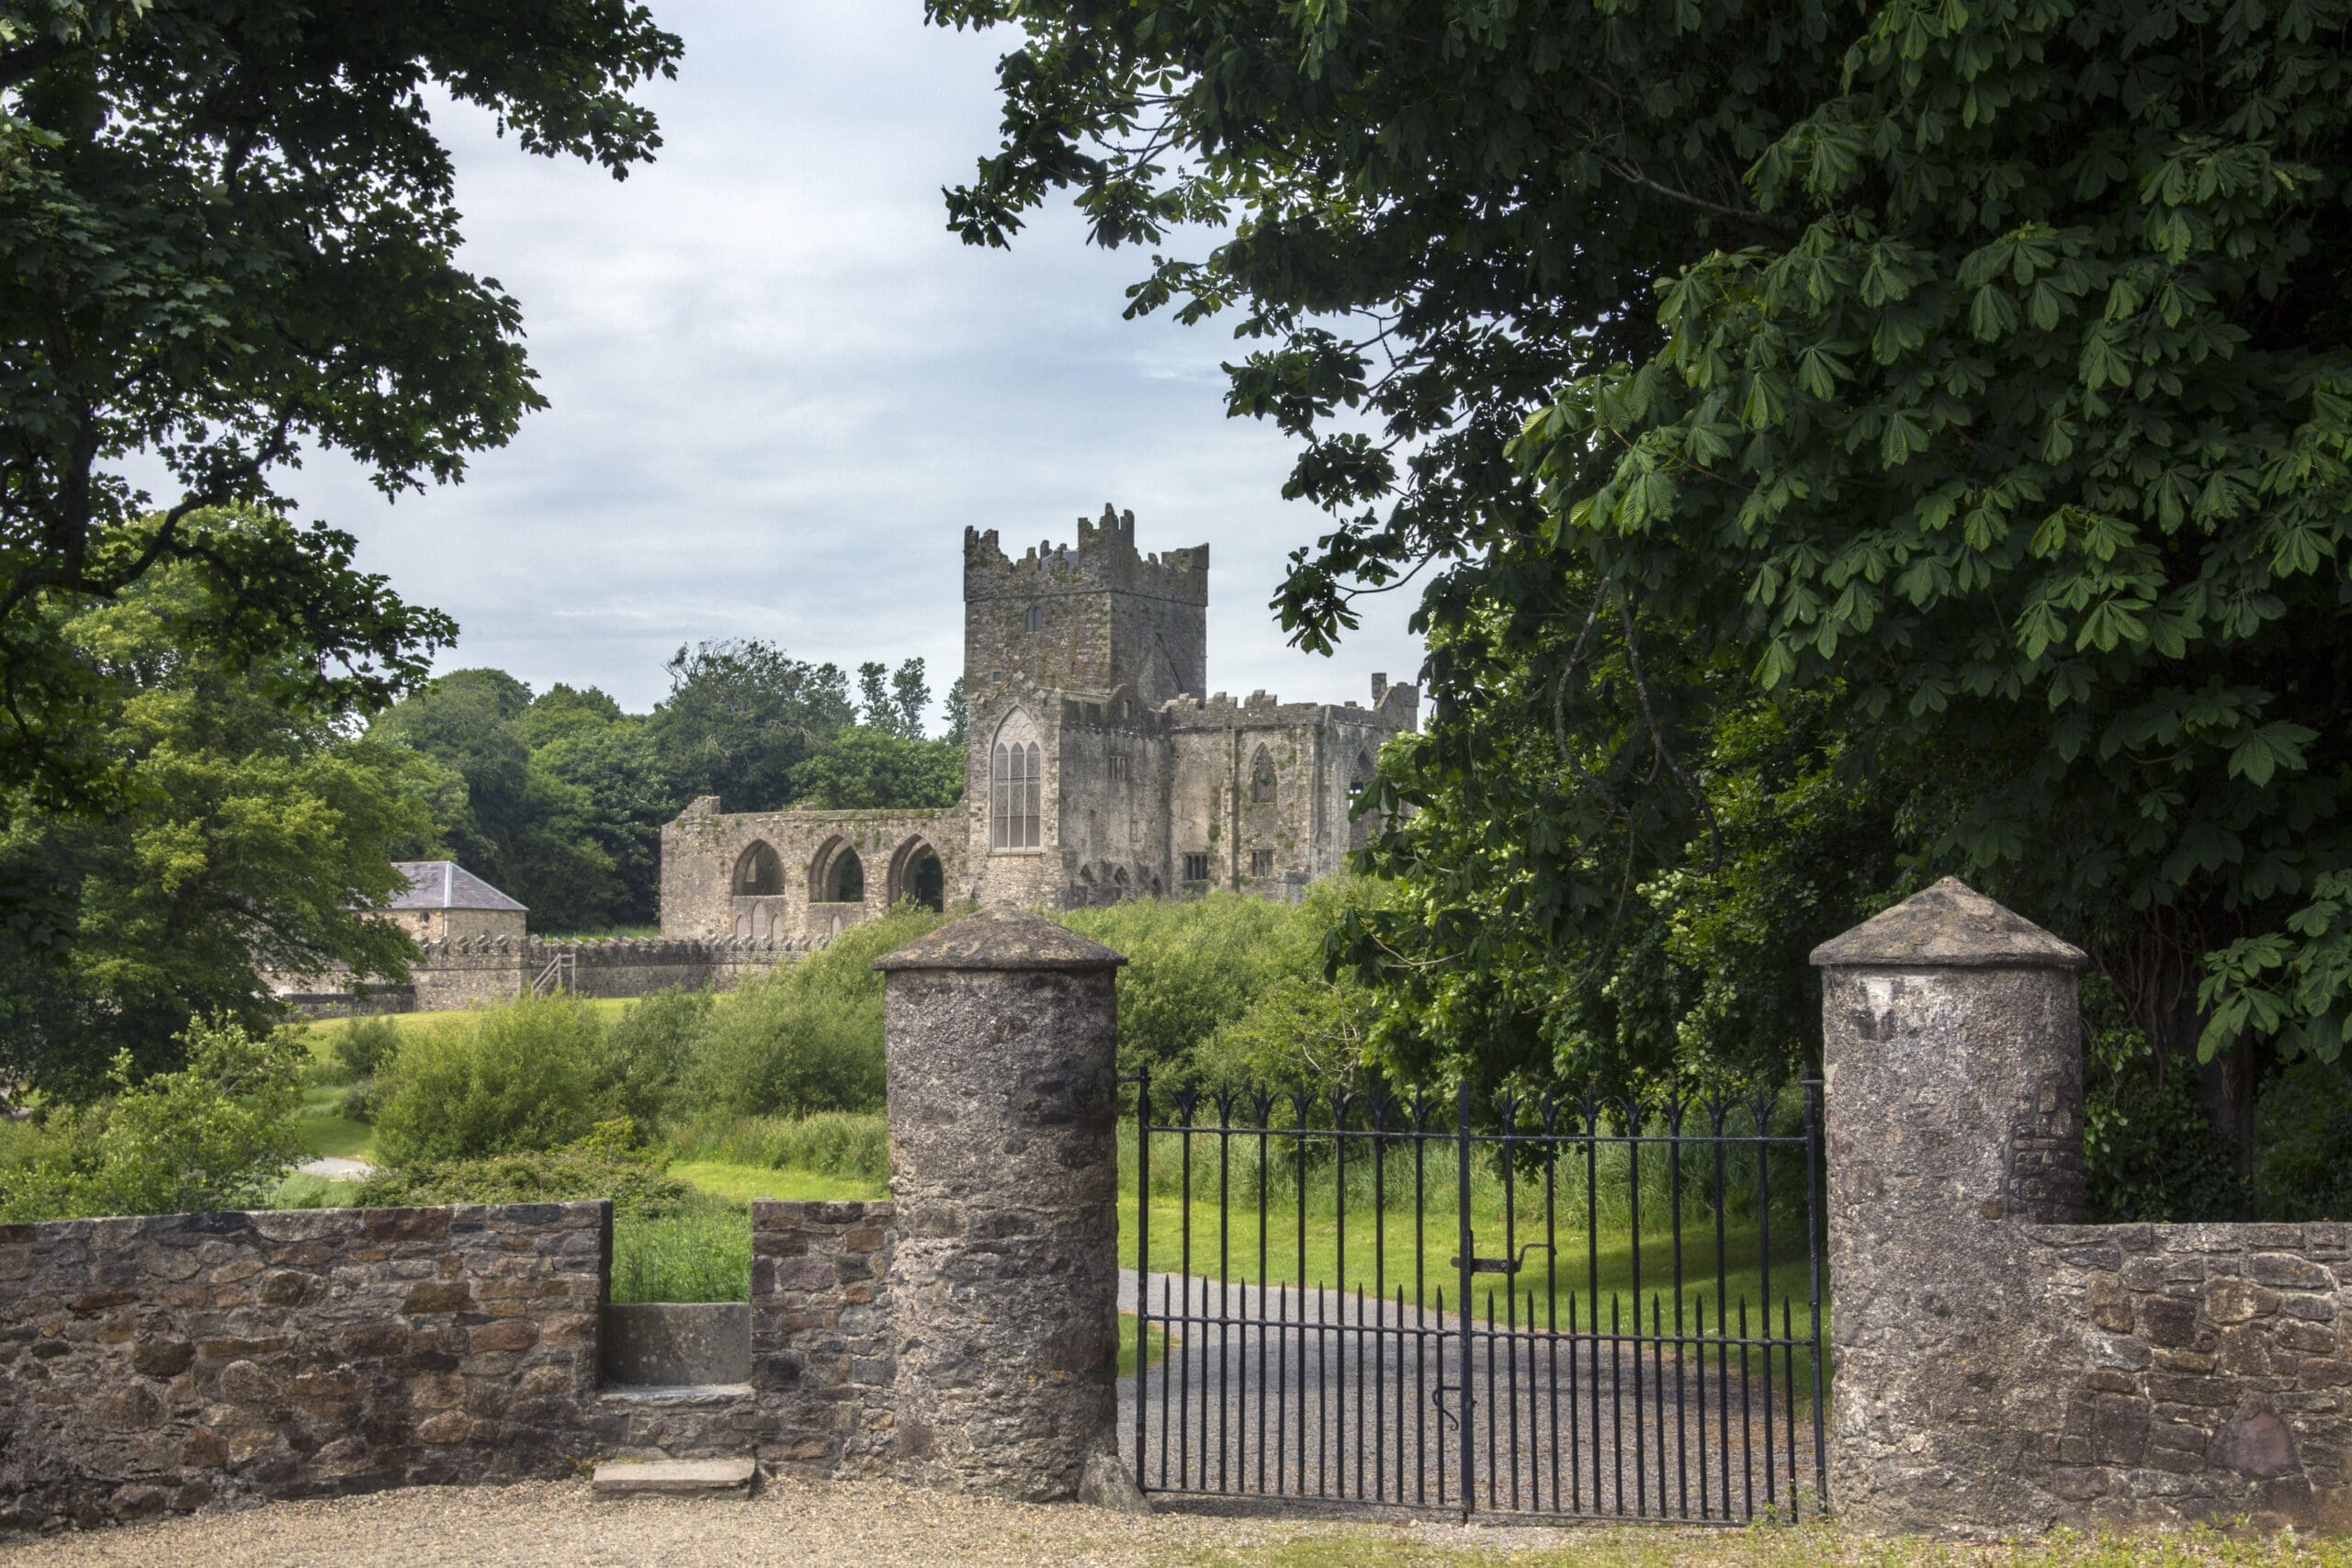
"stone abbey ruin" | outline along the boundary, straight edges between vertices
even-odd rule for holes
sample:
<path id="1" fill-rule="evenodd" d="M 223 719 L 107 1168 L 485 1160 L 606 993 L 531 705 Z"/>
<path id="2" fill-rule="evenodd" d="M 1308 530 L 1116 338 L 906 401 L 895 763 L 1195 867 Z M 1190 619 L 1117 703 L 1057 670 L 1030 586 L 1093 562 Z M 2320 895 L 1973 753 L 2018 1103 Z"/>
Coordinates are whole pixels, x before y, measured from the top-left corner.
<path id="1" fill-rule="evenodd" d="M 941 810 L 720 812 L 714 797 L 696 800 L 663 831 L 660 915 L 664 941 L 768 944 L 820 942 L 899 902 L 1056 908 L 1225 888 L 1285 899 L 1340 866 L 1365 828 L 1350 815 L 1384 740 L 1416 725 L 1418 692 L 1372 676 L 1372 705 L 1284 704 L 1261 691 L 1241 702 L 1206 692 L 1207 546 L 1141 555 L 1132 515 L 1106 508 L 1099 521 L 1079 520 L 1076 547 L 1043 543 L 1011 559 L 994 530 L 964 534 L 965 689 L 969 705 L 963 799 Z"/>

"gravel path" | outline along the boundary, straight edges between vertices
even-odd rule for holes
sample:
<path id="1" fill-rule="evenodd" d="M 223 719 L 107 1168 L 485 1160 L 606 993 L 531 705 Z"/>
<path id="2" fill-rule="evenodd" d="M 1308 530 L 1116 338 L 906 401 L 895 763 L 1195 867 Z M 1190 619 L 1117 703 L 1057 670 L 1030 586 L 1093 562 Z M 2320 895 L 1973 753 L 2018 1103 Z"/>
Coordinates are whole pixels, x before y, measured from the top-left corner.
<path id="1" fill-rule="evenodd" d="M 1339 1561 L 1373 1556 L 1390 1563 L 1399 1544 L 1444 1559 L 1447 1548 L 1564 1542 L 1558 1532 L 1261 1520 L 1167 1513 L 1143 1519 L 1076 1506 L 1029 1506 L 878 1484 L 769 1482 L 752 1500 L 594 1500 L 584 1482 L 524 1483 L 507 1487 L 424 1488 L 322 1501 L 292 1503 L 32 1540 L 0 1552 L 10 1565 L 195 1564 L 216 1568 L 468 1564 L 489 1568 L 596 1568 L 621 1564 L 684 1568 L 726 1565 L 832 1564 L 1031 1568 L 1251 1562 L 1262 1551 L 1307 1536 L 1337 1538 Z"/>
<path id="2" fill-rule="evenodd" d="M 1177 1348 L 1141 1390 L 1143 1461 L 1137 1467 L 1137 1382 L 1120 1380 L 1122 1455 L 1150 1490 L 1443 1507 L 1457 1499 L 1461 1460 L 1458 1314 L 1426 1314 L 1314 1290 L 1226 1286 L 1153 1275 L 1151 1309 L 1179 1315 Z M 1472 1420 L 1480 1510 L 1659 1519 L 1749 1519 L 1786 1505 L 1792 1474 L 1807 1495 L 1814 1484 L 1811 1419 L 1789 1409 L 1786 1364 L 1776 1354 L 1768 1373 L 1759 1347 L 1744 1371 L 1738 1349 L 1685 1349 L 1601 1337 L 1487 1330 L 1481 1322 L 1475 1337 Z M 1123 1270 L 1120 1304 L 1133 1311 L 1139 1281 Z"/>

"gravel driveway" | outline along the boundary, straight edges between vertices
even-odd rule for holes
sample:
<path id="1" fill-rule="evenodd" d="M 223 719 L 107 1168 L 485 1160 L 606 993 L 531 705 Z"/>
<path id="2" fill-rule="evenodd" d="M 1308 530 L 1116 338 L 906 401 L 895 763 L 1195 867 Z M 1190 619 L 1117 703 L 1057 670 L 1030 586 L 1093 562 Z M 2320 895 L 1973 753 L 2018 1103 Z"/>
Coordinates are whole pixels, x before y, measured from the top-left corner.
<path id="1" fill-rule="evenodd" d="M 1175 1514 L 1139 1518 L 1075 1506 L 1029 1506 L 878 1484 L 770 1482 L 752 1500 L 594 1500 L 584 1481 L 461 1488 L 423 1488 L 324 1501 L 301 1502 L 35 1540 L 0 1552 L 13 1565 L 196 1564 L 205 1568 L 356 1568 L 462 1564 L 491 1568 L 595 1568 L 621 1564 L 680 1568 L 738 1564 L 793 1568 L 799 1564 L 910 1565 L 986 1568 L 1232 1562 L 1303 1536 L 1340 1537 L 1342 1562 L 1406 1541 L 1442 1555 L 1444 1547 L 1561 1540 L 1555 1532 L 1467 1530 L 1450 1525 L 1306 1524 Z"/>

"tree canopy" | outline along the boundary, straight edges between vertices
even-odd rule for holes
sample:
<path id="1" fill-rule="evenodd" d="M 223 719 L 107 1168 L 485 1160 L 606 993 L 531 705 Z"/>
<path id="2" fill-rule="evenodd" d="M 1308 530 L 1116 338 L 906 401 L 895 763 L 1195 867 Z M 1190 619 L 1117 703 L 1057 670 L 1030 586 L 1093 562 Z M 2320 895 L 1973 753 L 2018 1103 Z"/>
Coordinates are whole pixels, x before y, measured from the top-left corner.
<path id="1" fill-rule="evenodd" d="M 2336 1055 L 2352 1030 L 2352 843 L 2345 839 L 2347 523 L 2352 523 L 2350 7 L 2130 0 L 1903 0 L 1880 7 L 1497 4 L 1492 0 L 1142 0 L 1131 6 L 932 0 L 934 20 L 1024 29 L 1002 65 L 1003 141 L 948 207 L 967 241 L 1002 244 L 1053 191 L 1070 190 L 1101 243 L 1172 247 L 1211 225 L 1203 255 L 1156 254 L 1129 311 L 1238 317 L 1228 409 L 1276 421 L 1303 442 L 1288 489 L 1330 509 L 1331 532 L 1296 555 L 1275 607 L 1299 641 L 1323 649 L 1352 624 L 1355 594 L 1421 583 L 1430 730 L 1384 763 L 1388 825 L 1373 855 L 1419 897 L 1353 925 L 1351 953 L 1425 1002 L 1518 975 L 1438 1048 L 1544 1072 L 1625 1048 L 1619 1002 L 1666 997 L 1667 1068 L 1708 1028 L 1707 989 L 1759 998 L 1804 942 L 1690 945 L 1702 911 L 1796 921 L 1817 940 L 1933 874 L 1956 871 L 2089 947 L 2132 1017 L 2165 1046 L 2206 1055 L 2219 1104 L 2239 1117 L 2272 1054 Z M 1781 1008 L 1765 1053 L 1800 1061 L 1809 1044 Z M 1826 827 L 1824 807 L 1878 831 L 1881 854 Z M 1575 991 L 1582 1021 L 1550 1024 L 1541 1002 Z"/>
<path id="2" fill-rule="evenodd" d="M 37 0 L 0 15 L 0 783 L 63 809 L 99 808 L 125 774 L 94 736 L 111 698 L 52 629 L 58 617 L 121 594 L 159 566 L 184 565 L 218 607 L 191 631 L 225 656 L 264 660 L 300 651 L 318 701 L 365 712 L 413 682 L 455 627 L 353 565 L 351 536 L 324 524 L 291 525 L 276 478 L 306 446 L 346 452 L 390 494 L 461 477 L 469 454 L 503 444 L 540 399 L 523 353 L 519 305 L 495 283 L 462 269 L 451 163 L 430 122 L 438 95 L 489 109 L 526 152 L 588 159 L 622 176 L 660 145 L 653 117 L 628 96 L 640 82 L 673 73 L 681 44 L 628 0 L 456 1 L 425 8 L 305 5 L 293 0 Z M 125 464 L 142 452 L 169 470 L 173 493 L 141 494 Z M 233 502 L 274 519 L 229 524 Z"/>
<path id="3" fill-rule="evenodd" d="M 401 932 L 368 916 L 400 888 L 390 861 L 398 846 L 429 829 L 426 780 L 411 753 L 342 733 L 332 712 L 288 697 L 309 687 L 301 659 L 237 670 L 219 652 L 189 648 L 181 626 L 211 601 L 197 570 L 176 562 L 150 574 L 114 604 L 90 608 L 51 628 L 57 643 L 104 674 L 115 699 L 96 723 L 95 743 L 118 759 L 128 785 L 107 815 L 37 810 L 19 789 L 0 798 L 0 881 L 16 893 L 0 931 L 0 1028 L 8 1075 L 72 1099 L 98 1090 L 118 1055 L 135 1076 L 172 1065 L 192 1018 L 232 1021 L 266 1034 L 277 1021 L 266 973 L 317 974 L 338 965 L 397 980 L 413 951 Z"/>

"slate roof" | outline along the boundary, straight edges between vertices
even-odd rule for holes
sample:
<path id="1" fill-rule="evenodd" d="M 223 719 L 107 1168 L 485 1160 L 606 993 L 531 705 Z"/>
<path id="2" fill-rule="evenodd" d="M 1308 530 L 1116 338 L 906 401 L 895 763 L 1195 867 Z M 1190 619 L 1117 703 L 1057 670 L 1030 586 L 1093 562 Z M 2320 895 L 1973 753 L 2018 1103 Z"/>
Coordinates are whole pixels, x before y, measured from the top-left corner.
<path id="1" fill-rule="evenodd" d="M 393 862 L 394 868 L 408 878 L 409 887 L 394 896 L 389 907 L 393 909 L 453 909 L 526 912 L 526 907 L 451 861 Z"/>

